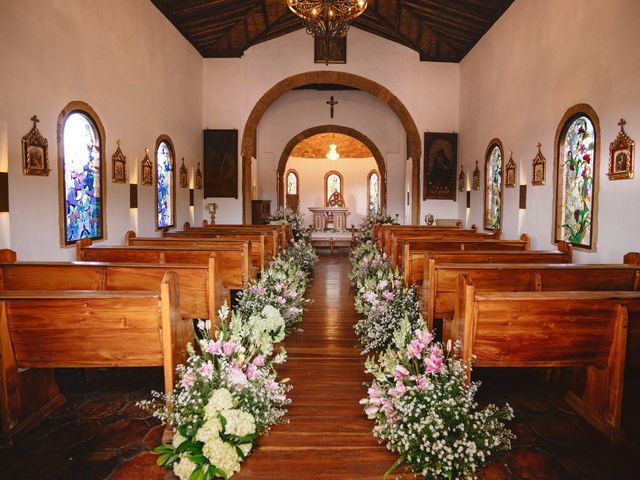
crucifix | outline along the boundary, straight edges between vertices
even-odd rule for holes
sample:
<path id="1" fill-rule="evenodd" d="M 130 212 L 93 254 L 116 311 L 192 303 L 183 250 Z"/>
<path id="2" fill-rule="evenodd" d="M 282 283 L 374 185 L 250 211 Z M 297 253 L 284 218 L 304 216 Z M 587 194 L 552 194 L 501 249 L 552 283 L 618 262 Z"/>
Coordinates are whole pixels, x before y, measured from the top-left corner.
<path id="1" fill-rule="evenodd" d="M 30 120 L 33 122 L 33 129 L 36 129 L 37 127 L 37 123 L 41 122 L 40 121 L 37 116 L 38 115 L 33 115 Z"/>
<path id="2" fill-rule="evenodd" d="M 539 151 L 540 151 L 540 150 L 542 146 L 543 145 L 539 142 L 538 141 L 537 147 Z"/>
<path id="3" fill-rule="evenodd" d="M 329 101 L 326 102 L 326 104 L 330 105 L 330 114 L 331 118 L 334 118 L 334 106 L 338 104 L 339 102 L 334 99 L 334 96 L 331 96 Z"/>
<path id="4" fill-rule="evenodd" d="M 621 118 L 619 122 L 618 121 L 618 125 L 621 127 L 621 131 L 625 132 L 624 131 L 624 126 L 627 122 L 623 119 Z"/>

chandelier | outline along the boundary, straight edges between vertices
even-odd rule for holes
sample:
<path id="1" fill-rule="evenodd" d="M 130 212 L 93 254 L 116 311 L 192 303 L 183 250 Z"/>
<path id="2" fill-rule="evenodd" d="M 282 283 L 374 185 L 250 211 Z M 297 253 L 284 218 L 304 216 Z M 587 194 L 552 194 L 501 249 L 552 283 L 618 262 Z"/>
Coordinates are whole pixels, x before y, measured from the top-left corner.
<path id="1" fill-rule="evenodd" d="M 337 151 L 337 146 L 335 143 L 331 143 L 333 144 L 330 144 L 328 153 L 326 155 L 327 160 L 336 161 L 340 158 L 340 154 Z"/>
<path id="2" fill-rule="evenodd" d="M 318 38 L 336 38 L 346 36 L 348 30 L 352 21 L 363 13 L 367 7 L 367 0 L 286 0 L 291 11 L 301 18 L 306 28 L 307 33 Z"/>

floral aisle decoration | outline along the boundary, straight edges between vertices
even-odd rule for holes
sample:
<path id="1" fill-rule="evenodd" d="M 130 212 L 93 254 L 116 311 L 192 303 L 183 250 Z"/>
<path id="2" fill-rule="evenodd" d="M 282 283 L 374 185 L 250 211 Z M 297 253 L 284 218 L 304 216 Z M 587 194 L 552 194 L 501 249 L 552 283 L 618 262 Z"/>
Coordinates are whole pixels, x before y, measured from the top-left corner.
<path id="1" fill-rule="evenodd" d="M 163 422 L 170 424 L 175 429 L 172 443 L 159 445 L 154 451 L 158 455 L 157 464 L 173 471 L 180 480 L 200 480 L 227 479 L 240 470 L 241 463 L 254 448 L 257 437 L 268 432 L 271 426 L 285 422 L 290 387 L 286 380 L 278 380 L 275 366 L 286 361 L 286 350 L 282 347 L 276 351 L 274 344 L 284 341 L 287 331 L 287 322 L 282 312 L 297 305 L 301 311 L 306 302 L 303 297 L 317 258 L 312 247 L 301 242 L 295 244 L 273 260 L 263 274 L 264 301 L 248 303 L 231 313 L 226 305 L 219 312 L 220 321 L 212 325 L 210 321 L 197 321 L 198 339 L 196 345 L 187 345 L 188 363 L 177 368 L 178 384 L 169 399 L 162 393 L 152 392 L 153 400 L 140 402 L 140 406 L 151 412 Z M 277 299 L 281 297 L 294 300 L 291 304 L 281 305 Z"/>
<path id="2" fill-rule="evenodd" d="M 372 229 L 374 224 L 382 225 L 383 224 L 393 224 L 394 220 L 383 210 L 379 212 L 371 211 L 365 216 L 359 230 L 356 239 L 357 243 L 361 243 L 372 240 Z"/>
<path id="3" fill-rule="evenodd" d="M 266 305 L 272 305 L 277 308 L 284 319 L 287 333 L 291 332 L 294 326 L 301 321 L 305 307 L 309 304 L 309 300 L 305 299 L 302 294 L 306 289 L 312 272 L 318 258 L 312 246 L 304 242 L 295 242 L 292 246 L 274 258 L 258 280 L 254 280 L 249 287 L 241 292 L 239 296 L 238 313 L 244 318 L 250 318 L 254 311 L 259 311 Z"/>
<path id="4" fill-rule="evenodd" d="M 303 240 L 304 234 L 304 218 L 302 214 L 289 208 L 278 208 L 270 218 L 270 223 L 275 225 L 290 224 L 292 228 L 292 233 L 294 241 L 299 241 Z"/>
<path id="5" fill-rule="evenodd" d="M 403 463 L 428 479 L 474 479 L 481 467 L 485 465 L 492 453 L 509 449 L 513 435 L 504 424 L 513 418 L 513 411 L 509 405 L 499 408 L 492 404 L 480 410 L 474 398 L 480 383 L 466 384 L 466 367 L 448 343 L 446 351 L 423 326 L 414 330 L 406 319 L 394 333 L 393 344 L 378 356 L 367 358 L 366 371 L 374 377 L 368 389 L 368 397 L 362 400 L 366 415 L 375 422 L 374 435 L 387 445 L 389 450 L 399 455 L 398 461 L 388 470 L 389 474 Z"/>
<path id="6" fill-rule="evenodd" d="M 453 347 L 449 341 L 445 349 L 427 329 L 420 313 L 414 290 L 403 287 L 400 276 L 393 272 L 385 257 L 371 241 L 356 246 L 351 255 L 352 267 L 350 279 L 355 291 L 355 307 L 363 316 L 356 326 L 365 352 L 377 350 L 377 354 L 367 357 L 365 370 L 374 378 L 368 386 L 368 396 L 362 402 L 366 416 L 375 422 L 374 435 L 399 457 L 386 473 L 385 478 L 403 464 L 430 480 L 473 479 L 495 451 L 509 450 L 513 434 L 504 425 L 514 417 L 510 405 L 500 408 L 492 404 L 480 410 L 474 399 L 480 384 L 467 381 L 471 365 L 465 365 L 458 355 L 459 345 Z"/>
<path id="7" fill-rule="evenodd" d="M 355 310 L 364 316 L 356 323 L 355 330 L 364 348 L 363 354 L 389 346 L 393 339 L 393 334 L 403 320 L 407 320 L 412 326 L 417 326 L 420 319 L 418 302 L 414 289 L 404 287 L 401 276 L 393 272 L 384 254 L 380 254 L 378 250 L 370 241 L 357 247 L 352 254 L 353 269 L 350 278 L 356 290 L 355 301 Z"/>

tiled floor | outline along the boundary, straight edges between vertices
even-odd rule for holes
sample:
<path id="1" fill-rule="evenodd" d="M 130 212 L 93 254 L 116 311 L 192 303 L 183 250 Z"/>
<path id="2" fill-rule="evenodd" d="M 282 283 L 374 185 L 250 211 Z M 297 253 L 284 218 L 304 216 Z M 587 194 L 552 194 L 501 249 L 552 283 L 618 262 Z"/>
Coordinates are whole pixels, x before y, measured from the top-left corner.
<path id="1" fill-rule="evenodd" d="M 306 332 L 293 334 L 287 341 L 291 356 L 282 373 L 291 378 L 294 389 L 289 425 L 278 426 L 261 442 L 262 447 L 249 458 L 238 478 L 258 480 L 326 478 L 381 478 L 392 457 L 375 444 L 370 432 L 370 424 L 360 416 L 357 400 L 364 391 L 359 386 L 362 370 L 361 360 L 349 350 L 354 348 L 351 326 L 356 313 L 349 309 L 351 297 L 346 280 L 348 265 L 345 256 L 322 256 L 309 296 L 316 300 L 302 322 Z M 152 388 L 161 389 L 162 377 L 159 369 L 113 369 L 100 371 L 90 382 L 79 382 L 77 371 L 61 372 L 68 401 L 40 426 L 18 441 L 14 448 L 0 450 L 0 479 L 76 479 L 159 480 L 172 478 L 171 474 L 155 466 L 155 457 L 146 452 L 160 441 L 163 427 L 135 406 L 136 401 L 146 397 Z M 517 436 L 512 451 L 498 456 L 481 475 L 482 479 L 546 480 L 609 479 L 640 479 L 636 466 L 640 455 L 640 416 L 634 409 L 640 399 L 640 372 L 626 372 L 624 424 L 629 440 L 623 445 L 610 445 L 563 403 L 563 380 L 546 381 L 544 370 L 508 369 L 477 370 L 474 377 L 483 381 L 479 402 L 510 402 L 516 413 L 513 428 Z M 334 426 L 345 436 L 329 443 Z M 343 383 L 337 385 L 331 377 L 340 374 Z"/>

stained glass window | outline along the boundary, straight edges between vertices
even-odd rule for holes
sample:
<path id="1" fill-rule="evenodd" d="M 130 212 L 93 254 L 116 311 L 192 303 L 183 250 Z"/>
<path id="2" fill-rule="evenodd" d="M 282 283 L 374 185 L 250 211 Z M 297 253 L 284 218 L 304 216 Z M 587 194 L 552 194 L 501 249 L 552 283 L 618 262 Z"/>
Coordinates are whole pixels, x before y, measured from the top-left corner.
<path id="1" fill-rule="evenodd" d="M 379 175 L 377 171 L 372 171 L 368 177 L 368 209 L 372 212 L 377 213 L 380 207 L 380 188 Z"/>
<path id="2" fill-rule="evenodd" d="M 557 201 L 561 203 L 557 205 L 556 218 L 556 241 L 564 240 L 580 247 L 591 248 L 593 213 L 593 195 L 595 164 L 595 147 L 596 137 L 594 125 L 590 118 L 584 114 L 577 114 L 568 120 L 564 126 L 558 145 L 558 156 Z"/>
<path id="3" fill-rule="evenodd" d="M 330 198 L 335 192 L 339 192 L 342 196 L 342 178 L 339 173 L 335 172 L 331 172 L 326 175 L 325 180 L 326 201 L 328 202 Z"/>
<path id="4" fill-rule="evenodd" d="M 175 166 L 173 149 L 168 140 L 161 140 L 158 144 L 156 155 L 157 203 L 156 207 L 157 223 L 157 228 L 171 227 L 175 225 L 174 221 L 175 217 L 174 195 L 175 191 Z"/>
<path id="5" fill-rule="evenodd" d="M 64 119 L 63 136 L 63 157 L 62 162 L 65 217 L 64 230 L 64 240 L 66 245 L 74 243 L 82 238 L 99 239 L 103 238 L 103 200 L 101 183 L 102 159 L 101 138 L 95 122 L 86 112 L 74 111 Z"/>
<path id="6" fill-rule="evenodd" d="M 297 195 L 298 193 L 298 178 L 295 172 L 291 171 L 287 174 L 287 194 L 290 195 Z"/>
<path id="7" fill-rule="evenodd" d="M 492 142 L 487 152 L 485 167 L 485 229 L 492 230 L 497 229 L 501 229 L 502 225 L 502 184 L 503 156 L 501 147 L 497 144 Z"/>

